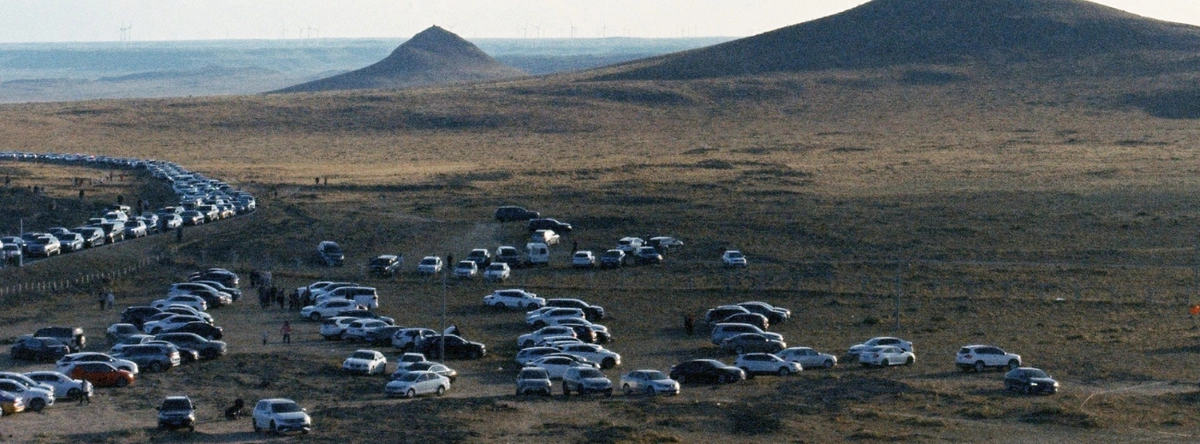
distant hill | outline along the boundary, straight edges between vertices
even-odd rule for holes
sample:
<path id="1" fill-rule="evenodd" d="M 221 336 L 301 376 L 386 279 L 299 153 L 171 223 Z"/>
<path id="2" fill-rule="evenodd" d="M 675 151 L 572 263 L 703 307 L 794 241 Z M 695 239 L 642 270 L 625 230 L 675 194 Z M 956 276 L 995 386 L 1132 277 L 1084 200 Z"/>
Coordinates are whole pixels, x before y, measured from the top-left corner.
<path id="1" fill-rule="evenodd" d="M 279 93 L 382 88 L 399 88 L 429 85 L 493 80 L 523 76 L 526 72 L 501 64 L 473 44 L 442 28 L 434 26 L 417 34 L 397 48 L 385 59 L 364 68 L 274 91 Z"/>
<path id="2" fill-rule="evenodd" d="M 694 79 L 777 72 L 873 68 L 910 64 L 949 64 L 975 60 L 994 63 L 1070 58 L 1151 50 L 1200 51 L 1200 28 L 1149 19 L 1081 0 L 875 0 L 839 14 L 710 47 L 625 64 L 596 78 L 602 80 Z"/>

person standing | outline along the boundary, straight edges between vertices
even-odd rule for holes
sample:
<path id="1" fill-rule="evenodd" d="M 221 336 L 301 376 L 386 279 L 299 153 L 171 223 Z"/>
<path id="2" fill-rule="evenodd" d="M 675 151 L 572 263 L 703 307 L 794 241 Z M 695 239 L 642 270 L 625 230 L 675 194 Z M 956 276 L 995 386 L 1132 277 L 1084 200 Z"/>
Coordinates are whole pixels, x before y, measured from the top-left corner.
<path id="1" fill-rule="evenodd" d="M 266 346 L 267 345 L 269 337 L 269 333 L 265 330 L 264 329 L 261 333 L 262 346 Z"/>
<path id="2" fill-rule="evenodd" d="M 105 309 L 106 301 L 106 297 L 105 293 L 103 289 L 101 289 L 97 294 L 97 299 L 99 304 L 99 308 L 100 310 L 104 310 Z"/>
<path id="3" fill-rule="evenodd" d="M 684 328 L 686 333 L 689 337 L 694 335 L 694 317 L 691 313 L 685 314 L 684 323 Z"/>
<path id="4" fill-rule="evenodd" d="M 112 291 L 108 290 L 105 294 L 105 301 L 106 309 L 112 310 L 115 301 L 115 297 Z"/>
<path id="5" fill-rule="evenodd" d="M 284 321 L 281 328 L 282 340 L 283 344 L 284 343 L 290 344 L 290 336 L 292 330 L 289 321 Z"/>

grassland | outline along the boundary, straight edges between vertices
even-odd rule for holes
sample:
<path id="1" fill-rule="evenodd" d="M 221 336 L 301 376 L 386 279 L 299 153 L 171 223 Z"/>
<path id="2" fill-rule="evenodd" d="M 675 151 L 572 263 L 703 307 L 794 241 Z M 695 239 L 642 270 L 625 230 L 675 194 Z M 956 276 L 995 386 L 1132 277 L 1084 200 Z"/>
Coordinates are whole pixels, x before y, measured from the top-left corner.
<path id="1" fill-rule="evenodd" d="M 89 153 L 166 159 L 249 189 L 262 199 L 257 214 L 189 231 L 184 243 L 154 238 L 0 273 L 4 281 L 50 279 L 82 269 L 104 269 L 143 252 L 163 258 L 158 265 L 115 280 L 119 306 L 148 302 L 189 271 L 212 264 L 238 269 L 270 268 L 286 289 L 328 277 L 370 282 L 384 295 L 381 311 L 405 325 L 439 327 L 442 296 L 447 296 L 449 321 L 489 346 L 489 358 L 452 363 L 464 376 L 444 399 L 385 400 L 380 378 L 347 378 L 336 369 L 354 346 L 321 341 L 312 323 L 299 323 L 294 346 L 257 344 L 260 334 L 297 315 L 244 302 L 213 314 L 228 333 L 229 356 L 164 375 L 148 375 L 128 390 L 102 390 L 91 408 L 66 405 L 3 419 L 6 440 L 40 442 L 136 442 L 182 440 L 153 430 L 153 403 L 167 394 L 188 393 L 200 402 L 203 421 L 193 441 L 222 442 L 258 441 L 245 423 L 216 419 L 234 397 L 291 396 L 315 416 L 317 431 L 301 441 L 509 442 L 910 441 L 1066 442 L 1195 441 L 1197 325 L 1185 312 L 1196 299 L 1197 130 L 1192 120 L 1157 118 L 1124 100 L 1170 79 L 1083 79 L 1067 85 L 1018 80 L 1029 76 L 968 70 L 947 85 L 912 82 L 913 67 L 680 82 L 592 82 L 573 77 L 452 89 L 23 105 L 0 108 L 1 149 Z M 578 226 L 566 242 L 601 251 L 624 235 L 671 234 L 688 243 L 661 266 L 589 273 L 570 270 L 562 252 L 549 269 L 519 270 L 510 284 L 548 296 L 573 296 L 603 304 L 625 362 L 610 378 L 634 368 L 664 368 L 689 358 L 721 356 L 704 338 L 683 335 L 681 317 L 721 303 L 758 298 L 793 309 L 797 319 L 777 328 L 789 342 L 835 353 L 871 336 L 893 334 L 915 341 L 918 363 L 906 368 L 867 371 L 847 362 L 832 371 L 814 370 L 786 379 L 764 377 L 726 387 L 687 387 L 679 398 L 521 399 L 511 397 L 519 314 L 481 308 L 479 299 L 497 285 L 427 281 L 411 273 L 386 281 L 367 278 L 362 265 L 375 254 L 403 253 L 409 266 L 425 254 L 464 256 L 470 248 L 522 243 L 524 227 L 491 221 L 491 211 L 500 204 L 522 204 Z M 25 294 L 4 299 L 0 337 L 15 337 L 45 323 L 76 323 L 96 338 L 117 313 L 96 314 L 88 288 L 50 294 Z M 967 343 L 992 343 L 1016 352 L 1064 382 L 1061 395 L 1030 398 L 1003 393 L 999 373 L 959 374 L 952 365 L 953 353 Z M 319 239 L 336 239 L 349 251 L 348 266 L 330 271 L 312 264 L 312 250 Z M 66 174 L 40 166 L 0 164 L 24 181 L 53 183 Z M 747 251 L 752 266 L 732 274 L 716 265 L 722 247 Z M 4 359 L 0 366 L 23 370 L 43 367 Z M 896 282 L 901 292 L 899 328 L 894 328 Z"/>

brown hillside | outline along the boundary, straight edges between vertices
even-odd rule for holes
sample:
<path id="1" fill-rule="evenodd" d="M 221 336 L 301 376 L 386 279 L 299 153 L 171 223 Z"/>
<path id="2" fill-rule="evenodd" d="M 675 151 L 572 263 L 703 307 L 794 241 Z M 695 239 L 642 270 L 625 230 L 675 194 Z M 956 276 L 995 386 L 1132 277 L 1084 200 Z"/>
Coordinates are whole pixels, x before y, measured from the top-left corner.
<path id="1" fill-rule="evenodd" d="M 877 0 L 836 15 L 707 48 L 626 64 L 625 69 L 603 75 L 599 79 L 690 79 L 779 72 L 874 68 L 913 64 L 944 64 L 977 61 L 995 64 L 1053 59 L 1057 60 L 1155 50 L 1195 52 L 1200 46 L 1200 28 L 1153 20 L 1081 0 Z"/>
<path id="2" fill-rule="evenodd" d="M 275 92 L 298 92 L 382 88 L 399 88 L 439 84 L 494 80 L 521 76 L 526 74 L 517 69 L 501 64 L 473 44 L 438 26 L 433 26 L 417 34 L 394 50 L 388 57 L 374 64 L 358 70 L 282 89 Z"/>

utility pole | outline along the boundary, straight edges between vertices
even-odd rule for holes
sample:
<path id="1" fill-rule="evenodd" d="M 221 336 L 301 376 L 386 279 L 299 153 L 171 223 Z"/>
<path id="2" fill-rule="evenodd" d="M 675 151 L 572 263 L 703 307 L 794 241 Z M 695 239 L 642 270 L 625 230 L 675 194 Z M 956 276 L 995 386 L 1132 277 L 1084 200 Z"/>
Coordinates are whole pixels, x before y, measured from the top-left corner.
<path id="1" fill-rule="evenodd" d="M 900 314 L 902 291 L 902 276 L 903 262 L 898 259 L 897 263 L 895 281 L 895 303 L 894 316 L 895 322 L 894 327 L 894 331 L 898 333 L 900 328 Z"/>
<path id="2" fill-rule="evenodd" d="M 449 273 L 443 273 L 443 291 L 441 325 L 441 334 L 439 343 L 440 347 L 439 355 L 440 361 L 443 365 L 445 362 L 445 352 L 446 330 L 446 323 L 448 288 L 448 281 Z"/>

